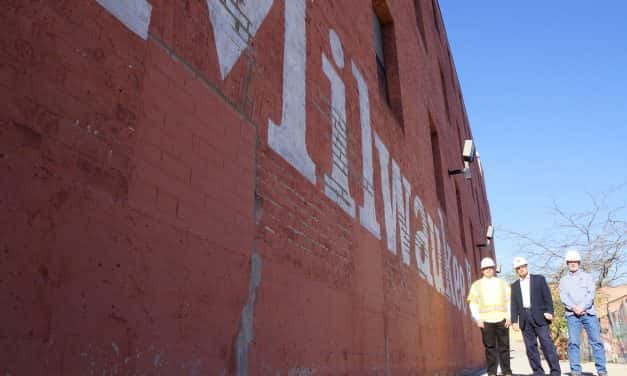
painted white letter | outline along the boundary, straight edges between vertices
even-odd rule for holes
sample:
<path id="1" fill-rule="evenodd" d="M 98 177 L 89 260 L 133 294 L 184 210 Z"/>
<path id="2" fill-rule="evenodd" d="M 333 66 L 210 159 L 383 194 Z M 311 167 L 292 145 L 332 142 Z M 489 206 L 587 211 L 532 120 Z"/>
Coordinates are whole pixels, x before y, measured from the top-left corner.
<path id="1" fill-rule="evenodd" d="M 363 204 L 359 209 L 360 223 L 378 239 L 381 239 L 380 226 L 376 217 L 374 187 L 373 161 L 372 142 L 372 134 L 370 120 L 370 112 L 368 88 L 364 79 L 361 73 L 353 61 L 352 63 L 352 72 L 358 85 L 360 112 L 361 135 L 362 153 L 362 168 Z"/>
<path id="2" fill-rule="evenodd" d="M 148 35 L 148 30 L 150 23 L 152 7 L 146 0 L 129 0 L 125 1 L 113 0 L 95 0 L 97 2 L 114 16 L 129 29 L 144 40 L 146 40 Z"/>
<path id="3" fill-rule="evenodd" d="M 207 0 L 207 3 L 215 41 L 217 55 L 220 67 L 221 78 L 224 80 L 245 49 L 267 15 L 273 3 L 273 0 L 257 0 L 248 2 L 227 0 Z"/>
<path id="4" fill-rule="evenodd" d="M 410 261 L 409 254 L 410 235 L 409 237 L 409 204 L 411 192 L 411 188 L 407 179 L 400 174 L 400 168 L 396 162 L 392 159 L 392 192 L 390 192 L 389 165 L 389 154 L 386 147 L 375 132 L 375 146 L 379 153 L 381 180 L 385 219 L 386 235 L 388 250 L 395 255 L 397 250 L 396 243 L 396 235 L 397 223 L 400 224 L 401 238 L 401 245 L 403 261 L 408 265 Z"/>
<path id="5" fill-rule="evenodd" d="M 393 188 L 392 205 L 396 214 L 393 226 L 396 227 L 396 220 L 399 223 L 402 261 L 408 266 L 410 262 L 410 207 L 411 187 L 409 181 L 400 173 L 400 169 L 396 161 L 392 160 L 392 184 Z"/>
<path id="6" fill-rule="evenodd" d="M 433 267 L 433 274 L 434 284 L 436 289 L 439 293 L 444 294 L 444 286 L 442 270 L 442 262 L 441 251 L 440 234 L 439 230 L 435 225 L 430 215 L 427 214 L 427 221 L 429 229 L 430 237 L 431 258 Z"/>
<path id="7" fill-rule="evenodd" d="M 389 154 L 386 147 L 375 132 L 374 134 L 375 140 L 375 146 L 379 154 L 380 170 L 382 185 L 382 194 L 384 206 L 384 210 L 386 229 L 386 234 L 388 250 L 395 254 L 396 254 L 396 217 L 395 208 L 391 203 L 391 199 L 389 173 Z"/>
<path id="8" fill-rule="evenodd" d="M 268 145 L 313 184 L 316 180 L 316 168 L 307 151 L 306 142 L 306 89 L 305 85 L 306 45 L 305 13 L 306 7 L 305 0 L 291 0 L 285 2 L 285 37 L 283 67 L 283 101 L 282 118 L 280 126 L 269 120 L 268 137 Z"/>
<path id="9" fill-rule="evenodd" d="M 413 208 L 414 210 L 414 214 L 420 221 L 422 229 L 416 231 L 414 238 L 414 251 L 417 262 L 418 269 L 420 274 L 429 284 L 433 286 L 433 278 L 431 273 L 430 256 L 427 243 L 428 239 L 428 227 L 424 207 L 419 197 L 415 195 Z"/>
<path id="10" fill-rule="evenodd" d="M 347 131 L 345 101 L 345 86 L 337 72 L 328 59 L 326 54 L 322 53 L 323 71 L 331 84 L 331 112 L 332 138 L 332 169 L 331 176 L 325 174 L 325 194 L 334 201 L 351 217 L 355 218 L 355 203 L 350 193 L 348 177 L 349 169 L 349 164 L 347 152 Z M 344 60 L 342 46 L 338 36 L 332 29 L 329 36 L 333 59 L 336 66 L 340 69 L 344 67 Z"/>
<path id="11" fill-rule="evenodd" d="M 466 268 L 466 278 L 467 278 L 464 284 L 462 296 L 463 301 L 463 305 L 462 303 L 464 313 L 467 313 L 467 304 L 465 304 L 465 298 L 468 293 L 468 289 L 472 282 L 471 265 L 466 257 L 464 257 L 465 264 Z"/>
<path id="12" fill-rule="evenodd" d="M 451 250 L 446 237 L 446 229 L 443 216 L 442 210 L 438 208 L 438 213 L 439 217 L 442 235 L 442 244 L 444 252 L 444 258 L 443 263 L 445 278 L 446 291 L 446 295 L 450 301 L 453 297 L 453 291 L 451 269 Z"/>
<path id="13" fill-rule="evenodd" d="M 453 281 L 453 285 L 452 294 L 453 304 L 457 307 L 461 309 L 460 290 L 461 290 L 460 286 L 461 270 L 458 263 L 457 259 L 453 254 L 452 259 L 452 271 L 453 275 L 452 277 Z"/>

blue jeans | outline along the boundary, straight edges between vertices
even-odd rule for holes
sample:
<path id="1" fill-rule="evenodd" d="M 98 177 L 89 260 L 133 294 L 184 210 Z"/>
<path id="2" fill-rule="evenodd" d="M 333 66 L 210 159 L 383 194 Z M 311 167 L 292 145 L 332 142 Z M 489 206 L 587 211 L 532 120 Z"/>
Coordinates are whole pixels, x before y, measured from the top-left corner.
<path id="1" fill-rule="evenodd" d="M 579 317 L 575 315 L 566 316 L 569 336 L 568 351 L 571 373 L 582 373 L 580 351 L 580 339 L 582 327 L 586 330 L 594 359 L 597 373 L 602 374 L 607 374 L 604 346 L 600 339 L 600 326 L 598 317 L 594 315 L 585 314 Z"/>

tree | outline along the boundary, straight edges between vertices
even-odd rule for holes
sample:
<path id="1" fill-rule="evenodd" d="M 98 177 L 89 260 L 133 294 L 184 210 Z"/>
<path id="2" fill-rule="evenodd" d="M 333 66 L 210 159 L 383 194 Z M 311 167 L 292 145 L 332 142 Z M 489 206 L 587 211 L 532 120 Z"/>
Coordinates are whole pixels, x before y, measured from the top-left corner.
<path id="1" fill-rule="evenodd" d="M 513 283 L 519 278 L 515 271 L 512 270 L 498 276 L 501 278 L 506 282 L 511 285 Z"/>
<path id="2" fill-rule="evenodd" d="M 555 199 L 550 210 L 556 221 L 556 225 L 552 232 L 550 237 L 541 238 L 537 235 L 533 235 L 504 230 L 518 240 L 520 252 L 527 255 L 530 262 L 538 272 L 545 274 L 550 281 L 557 283 L 566 271 L 564 256 L 566 249 L 573 248 L 579 250 L 582 256 L 582 267 L 595 276 L 597 288 L 622 282 L 627 279 L 627 217 L 624 203 L 617 205 L 610 205 L 611 199 L 618 193 L 625 190 L 627 184 L 596 196 L 588 194 L 589 201 L 588 208 L 575 211 L 565 210 Z"/>
<path id="3" fill-rule="evenodd" d="M 571 247 L 579 250 L 582 256 L 582 267 L 595 276 L 597 288 L 608 286 L 627 280 L 627 218 L 625 202 L 610 204 L 614 195 L 626 190 L 627 184 L 597 196 L 588 194 L 589 202 L 586 208 L 574 211 L 566 210 L 555 199 L 550 210 L 556 220 L 555 227 L 551 229 L 550 236 L 543 237 L 539 234 L 534 235 L 504 230 L 518 241 L 519 253 L 526 255 L 530 263 L 536 271 L 545 275 L 549 281 L 555 309 L 551 331 L 559 356 L 563 359 L 567 357 L 567 333 L 564 306 L 560 302 L 558 287 L 559 281 L 567 269 L 564 257 L 566 250 Z M 601 296 L 595 298 L 600 302 Z"/>
<path id="4" fill-rule="evenodd" d="M 565 314 L 565 307 L 561 304 L 554 304 L 554 319 L 550 328 L 552 337 L 554 341 L 560 359 L 567 359 L 567 326 Z M 559 292 L 558 285 L 554 283 L 549 285 L 553 301 L 554 302 L 559 302 Z"/>

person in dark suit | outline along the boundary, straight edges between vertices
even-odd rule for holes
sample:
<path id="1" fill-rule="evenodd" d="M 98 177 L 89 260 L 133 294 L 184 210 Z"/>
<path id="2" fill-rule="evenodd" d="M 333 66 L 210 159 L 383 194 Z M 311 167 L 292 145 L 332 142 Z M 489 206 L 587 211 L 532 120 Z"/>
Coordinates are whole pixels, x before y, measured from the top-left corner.
<path id="1" fill-rule="evenodd" d="M 561 371 L 555 346 L 550 335 L 550 324 L 553 319 L 554 308 L 550 290 L 544 276 L 529 274 L 527 261 L 521 257 L 515 257 L 513 265 L 520 279 L 511 285 L 511 319 L 514 330 L 522 330 L 527 356 L 534 375 L 544 375 L 537 344 L 539 339 L 542 350 L 550 368 L 550 376 L 560 375 Z"/>

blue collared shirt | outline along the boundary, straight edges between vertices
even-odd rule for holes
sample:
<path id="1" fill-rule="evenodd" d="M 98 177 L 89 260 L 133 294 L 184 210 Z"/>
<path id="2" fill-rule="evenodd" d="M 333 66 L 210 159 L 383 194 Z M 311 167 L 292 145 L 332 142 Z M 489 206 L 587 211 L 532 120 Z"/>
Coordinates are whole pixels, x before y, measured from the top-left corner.
<path id="1" fill-rule="evenodd" d="M 595 282 L 591 274 L 587 273 L 580 269 L 574 273 L 569 272 L 561 279 L 559 284 L 560 298 L 566 309 L 565 315 L 569 316 L 574 314 L 573 309 L 574 306 L 579 306 L 590 315 L 597 315 L 594 307 L 595 291 L 596 287 Z"/>

